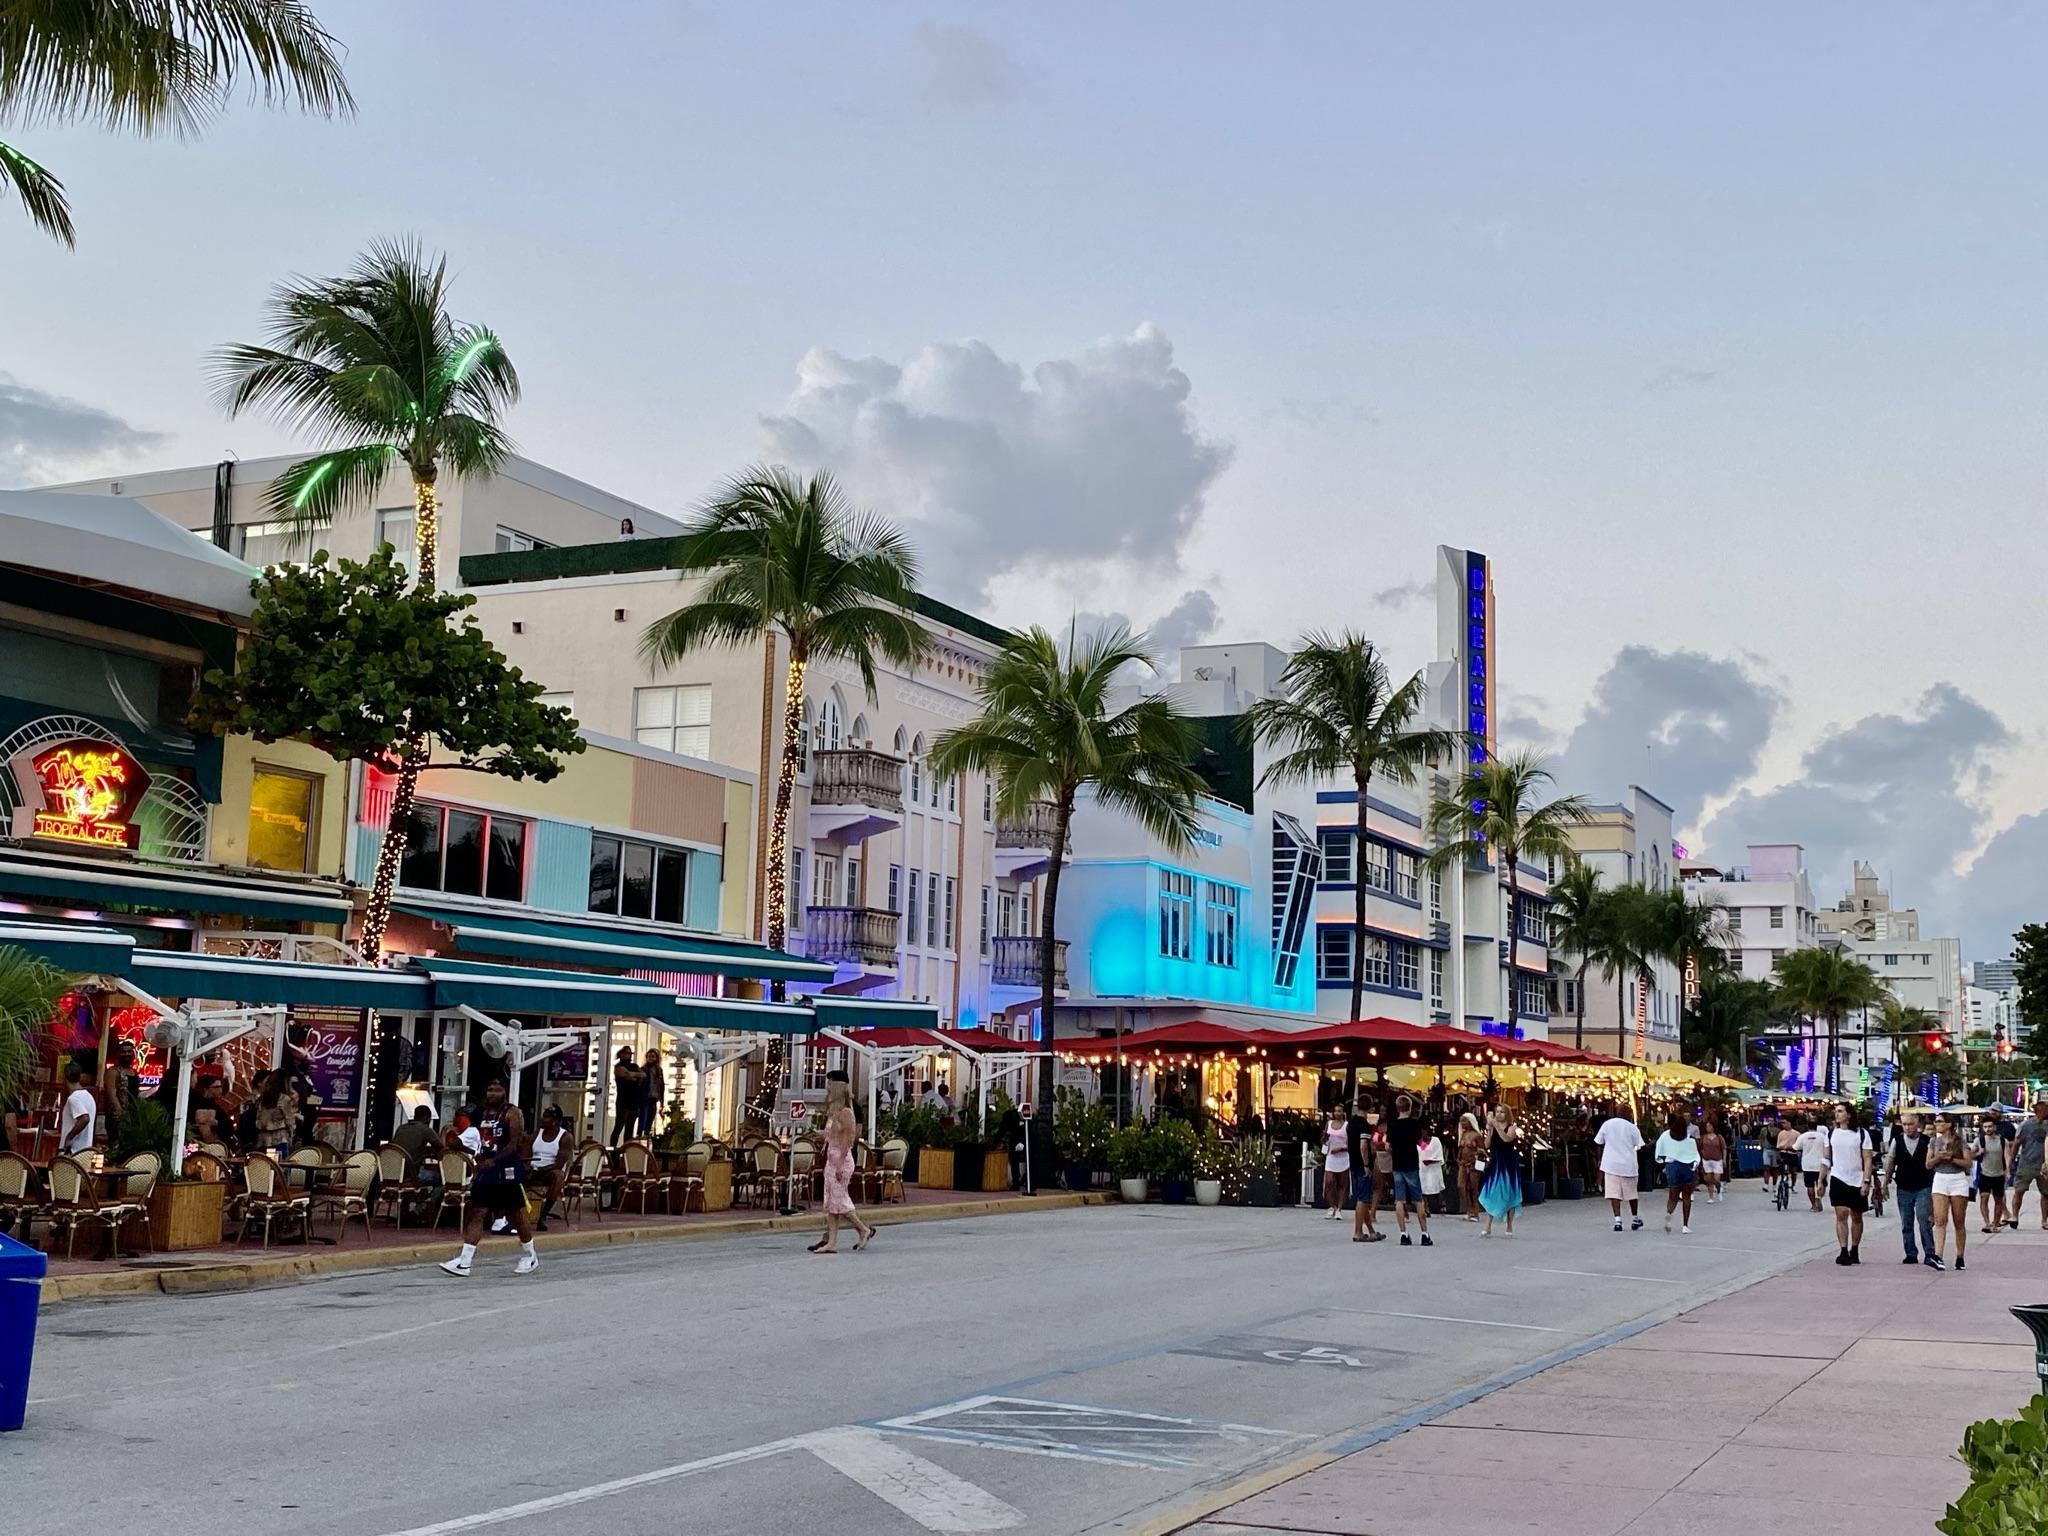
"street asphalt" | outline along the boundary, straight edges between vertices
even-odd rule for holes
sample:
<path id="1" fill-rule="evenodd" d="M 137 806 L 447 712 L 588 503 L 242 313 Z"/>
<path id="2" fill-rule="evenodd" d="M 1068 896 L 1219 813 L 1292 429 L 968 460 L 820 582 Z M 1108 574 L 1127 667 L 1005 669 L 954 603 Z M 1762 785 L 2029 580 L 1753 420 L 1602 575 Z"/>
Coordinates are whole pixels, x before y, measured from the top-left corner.
<path id="1" fill-rule="evenodd" d="M 1750 1182 L 1726 1203 L 1698 1209 L 1692 1235 L 1611 1232 L 1604 1202 L 1553 1203 L 1526 1211 L 1513 1239 L 1438 1217 L 1434 1248 L 1351 1244 L 1348 1225 L 1305 1210 L 1115 1206 L 888 1226 L 868 1252 L 813 1257 L 797 1233 L 573 1252 L 515 1278 L 509 1255 L 488 1255 L 466 1281 L 421 1268 L 364 1272 L 258 1292 L 68 1303 L 43 1312 L 26 1429 L 0 1438 L 0 1532 L 297 1533 L 384 1536 L 483 1530 L 530 1536 L 823 1532 L 855 1536 L 994 1530 L 1065 1533 L 1124 1530 L 1313 1453 L 1354 1449 L 1515 1376 L 1779 1271 L 1832 1245 L 1829 1218 L 1771 1209 Z M 1894 1262 L 1891 1222 L 1872 1252 Z"/>

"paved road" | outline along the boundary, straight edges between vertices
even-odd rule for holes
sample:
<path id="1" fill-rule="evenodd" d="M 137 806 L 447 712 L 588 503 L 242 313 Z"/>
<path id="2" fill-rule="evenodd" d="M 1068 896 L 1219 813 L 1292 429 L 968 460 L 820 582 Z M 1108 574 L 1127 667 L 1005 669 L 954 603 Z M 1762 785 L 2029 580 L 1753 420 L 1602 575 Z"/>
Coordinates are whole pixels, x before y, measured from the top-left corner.
<path id="1" fill-rule="evenodd" d="M 0 1532 L 326 1533 L 367 1536 L 483 1529 L 518 1536 L 756 1533 L 832 1528 L 837 1536 L 1013 1529 L 1060 1534 L 1121 1529 L 1266 1467 L 1369 1439 L 1373 1431 L 1539 1361 L 1775 1272 L 1831 1242 L 1823 1217 L 1771 1211 L 1751 1186 L 1739 1200 L 1702 1211 L 1693 1236 L 1615 1235 L 1593 1201 L 1536 1208 L 1512 1241 L 1441 1219 L 1434 1249 L 1348 1243 L 1348 1226 L 1299 1210 L 1106 1207 L 887 1227 L 869 1253 L 812 1258 L 797 1235 L 697 1241 L 563 1255 L 521 1280 L 498 1255 L 463 1282 L 421 1269 L 359 1274 L 257 1293 L 66 1304 L 44 1314 L 27 1430 L 0 1440 Z"/>

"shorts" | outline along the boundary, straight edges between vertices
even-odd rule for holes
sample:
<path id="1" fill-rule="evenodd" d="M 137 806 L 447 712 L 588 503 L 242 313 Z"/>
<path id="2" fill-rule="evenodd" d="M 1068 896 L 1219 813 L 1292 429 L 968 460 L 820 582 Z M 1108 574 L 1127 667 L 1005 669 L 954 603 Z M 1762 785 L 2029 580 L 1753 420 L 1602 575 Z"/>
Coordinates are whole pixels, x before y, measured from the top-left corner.
<path id="1" fill-rule="evenodd" d="M 2048 1172 L 2039 1167 L 2025 1166 L 2016 1170 L 2011 1187 L 2014 1193 L 2022 1193 L 2028 1188 L 2038 1186 L 2044 1194 L 2048 1194 Z"/>
<path id="2" fill-rule="evenodd" d="M 1828 1190 L 1830 1206 L 1837 1208 L 1844 1208 L 1860 1214 L 1868 1209 L 1867 1197 L 1861 1187 L 1830 1177 Z"/>
<path id="3" fill-rule="evenodd" d="M 1624 1200 L 1633 1201 L 1638 1199 L 1639 1177 L 1634 1175 L 1623 1175 L 1612 1173 L 1603 1173 L 1605 1198 L 1612 1200 Z"/>
<path id="4" fill-rule="evenodd" d="M 1820 1170 L 1802 1170 L 1802 1175 L 1805 1188 L 1810 1191 L 1818 1187 L 1820 1176 Z"/>
<path id="5" fill-rule="evenodd" d="M 2001 1199 L 2005 1191 L 2006 1181 L 2003 1176 L 1990 1176 L 1979 1174 L 1977 1182 L 1977 1193 Z"/>
<path id="6" fill-rule="evenodd" d="M 1931 1188 L 1933 1194 L 1949 1198 L 1967 1198 L 1970 1193 L 1970 1177 L 1967 1173 L 1951 1169 L 1943 1169 L 1934 1173 Z"/>
<path id="7" fill-rule="evenodd" d="M 1391 1175 L 1393 1192 L 1392 1197 L 1395 1202 L 1419 1205 L 1423 1203 L 1424 1197 L 1419 1170 L 1395 1170 Z"/>
<path id="8" fill-rule="evenodd" d="M 1724 1166 L 1723 1160 L 1716 1159 L 1710 1160 L 1703 1159 L 1700 1165 L 1701 1175 L 1718 1177 L 1722 1174 Z"/>
<path id="9" fill-rule="evenodd" d="M 1354 1168 L 1350 1172 L 1350 1195 L 1352 1204 L 1370 1206 L 1374 1203 L 1372 1175 L 1366 1170 Z"/>
<path id="10" fill-rule="evenodd" d="M 1697 1182 L 1697 1171 L 1692 1164 L 1675 1160 L 1666 1162 L 1664 1166 L 1666 1185 L 1674 1189 L 1692 1186 Z"/>
<path id="11" fill-rule="evenodd" d="M 523 1184 L 517 1181 L 494 1181 L 489 1183 L 477 1183 L 471 1187 L 469 1203 L 473 1208 L 494 1213 L 502 1212 L 509 1213 L 523 1209 L 526 1203 L 526 1192 Z"/>

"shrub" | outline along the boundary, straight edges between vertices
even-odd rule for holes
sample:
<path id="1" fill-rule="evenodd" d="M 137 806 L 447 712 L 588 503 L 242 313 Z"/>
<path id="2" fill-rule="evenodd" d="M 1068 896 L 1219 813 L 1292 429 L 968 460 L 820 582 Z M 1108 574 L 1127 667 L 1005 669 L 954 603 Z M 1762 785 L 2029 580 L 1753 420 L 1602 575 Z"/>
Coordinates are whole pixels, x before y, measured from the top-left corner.
<path id="1" fill-rule="evenodd" d="M 1982 1420 L 1966 1429 L 1960 1453 L 1972 1472 L 1971 1484 L 1935 1525 L 1946 1536 L 2028 1536 L 2048 1529 L 2048 1394 L 2037 1394 L 2014 1420 Z"/>
<path id="2" fill-rule="evenodd" d="M 1203 1180 L 1224 1181 L 1233 1163 L 1233 1149 L 1223 1141 L 1212 1122 L 1204 1131 L 1194 1158 L 1194 1177 Z"/>
<path id="3" fill-rule="evenodd" d="M 171 1114 L 153 1098 L 137 1098 L 119 1118 L 112 1138 L 111 1153 L 114 1162 L 123 1162 L 142 1151 L 155 1152 L 165 1159 L 165 1167 L 169 1165 L 173 1122 Z"/>
<path id="4" fill-rule="evenodd" d="M 1100 1102 L 1090 1103 L 1079 1092 L 1061 1087 L 1056 1098 L 1054 1125 L 1055 1147 L 1062 1165 L 1098 1169 L 1105 1168 L 1113 1126 L 1109 1108 Z"/>
<path id="5" fill-rule="evenodd" d="M 1151 1172 L 1151 1132 L 1142 1122 L 1134 1122 L 1115 1131 L 1108 1140 L 1108 1171 L 1118 1179 L 1147 1177 Z"/>
<path id="6" fill-rule="evenodd" d="M 1150 1172 L 1162 1181 L 1192 1179 L 1201 1139 L 1194 1126 L 1184 1119 L 1162 1117 L 1151 1129 L 1148 1139 Z"/>

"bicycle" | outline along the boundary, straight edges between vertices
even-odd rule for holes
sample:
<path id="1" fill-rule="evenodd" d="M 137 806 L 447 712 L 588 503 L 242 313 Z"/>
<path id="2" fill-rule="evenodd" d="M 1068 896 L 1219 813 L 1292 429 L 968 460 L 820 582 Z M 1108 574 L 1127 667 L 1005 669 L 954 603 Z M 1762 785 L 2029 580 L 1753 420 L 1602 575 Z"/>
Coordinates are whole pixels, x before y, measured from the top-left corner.
<path id="1" fill-rule="evenodd" d="M 1781 1211 L 1788 1210 L 1793 1186 L 1793 1175 L 1789 1166 L 1781 1164 L 1778 1171 L 1778 1177 L 1774 1197 L 1775 1208 Z"/>

